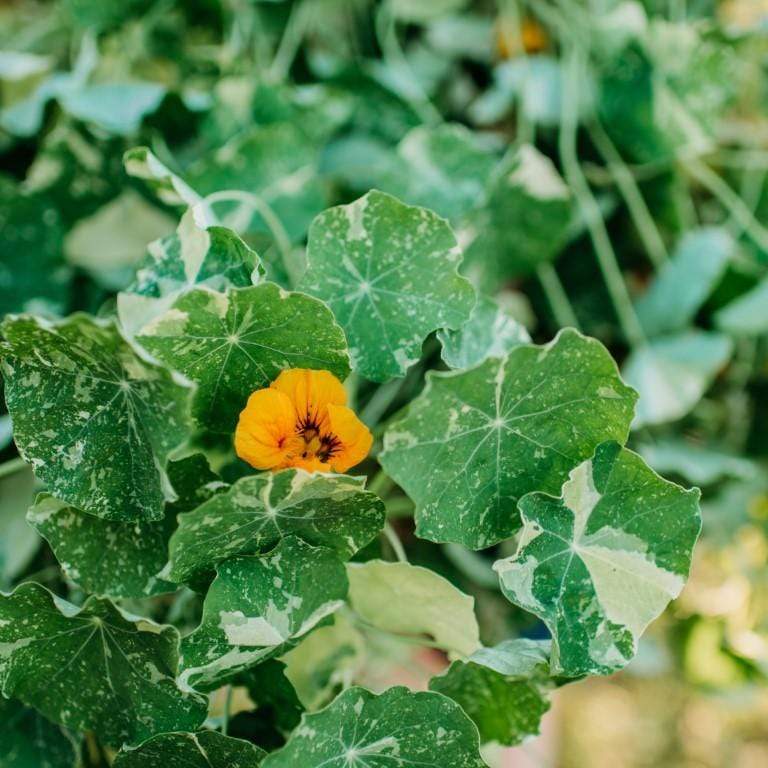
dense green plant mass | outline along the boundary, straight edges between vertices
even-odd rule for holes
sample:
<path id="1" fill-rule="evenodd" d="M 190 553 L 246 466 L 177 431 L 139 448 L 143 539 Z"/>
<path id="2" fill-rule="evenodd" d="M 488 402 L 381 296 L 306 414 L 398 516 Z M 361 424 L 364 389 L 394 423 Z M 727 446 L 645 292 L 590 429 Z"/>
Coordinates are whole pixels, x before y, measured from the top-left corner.
<path id="1" fill-rule="evenodd" d="M 767 160 L 744 125 L 766 127 L 764 96 L 753 89 L 767 52 L 748 11 L 731 16 L 738 4 L 514 0 L 506 2 L 363 0 L 105 2 L 62 0 L 43 5 L 18 1 L 0 9 L 0 458 L 0 764 L 5 768 L 257 768 L 385 767 L 479 768 L 490 763 L 488 744 L 515 745 L 537 734 L 556 688 L 620 670 L 632 661 L 645 630 L 679 596 L 689 576 L 705 504 L 703 547 L 717 548 L 747 523 L 728 510 L 751 509 L 766 490 L 766 337 L 768 333 Z M 275 405 L 249 416 L 276 447 L 272 470 L 260 471 L 239 458 L 232 439 L 250 394 L 265 389 Z M 346 474 L 308 471 L 302 460 L 326 458 L 349 435 L 336 408 L 357 414 L 374 436 L 370 455 Z M 287 369 L 328 372 L 345 385 L 324 411 L 269 386 Z M 284 453 L 279 419 L 297 425 L 298 453 Z M 743 643 L 739 662 L 762 675 Z"/>

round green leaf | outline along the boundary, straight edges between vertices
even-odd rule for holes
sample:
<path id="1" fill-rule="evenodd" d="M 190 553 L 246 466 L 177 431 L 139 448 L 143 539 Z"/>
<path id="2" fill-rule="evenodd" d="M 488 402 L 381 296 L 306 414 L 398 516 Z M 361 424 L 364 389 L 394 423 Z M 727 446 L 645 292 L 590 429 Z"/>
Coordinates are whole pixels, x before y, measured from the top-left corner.
<path id="1" fill-rule="evenodd" d="M 422 343 L 429 333 L 441 327 L 458 328 L 467 320 L 475 301 L 473 288 L 456 270 L 461 260 L 461 251 L 447 222 L 426 209 L 408 206 L 383 192 L 371 191 L 351 204 L 330 209 L 316 218 L 310 229 L 307 257 L 309 266 L 301 284 L 302 289 L 328 302 L 349 340 L 353 368 L 371 380 L 382 381 L 402 375 L 420 356 Z"/>
<path id="2" fill-rule="evenodd" d="M 95 730 L 106 744 L 135 743 L 157 733 L 172 730 L 194 730 L 205 717 L 208 703 L 201 697 L 180 691 L 176 685 L 178 634 L 174 628 L 129 616 L 106 600 L 91 597 L 81 609 L 63 601 L 38 584 L 25 583 L 8 596 L 0 596 L 0 689 L 5 696 L 13 696 L 41 711 L 47 717 L 74 730 Z"/>
<path id="3" fill-rule="evenodd" d="M 416 503 L 417 535 L 432 541 L 458 543 L 474 549 L 488 547 L 513 535 L 521 526 L 515 506 L 518 499 L 534 489 L 557 493 L 569 470 L 593 453 L 598 444 L 609 439 L 625 441 L 632 417 L 636 394 L 620 380 L 614 361 L 600 343 L 571 330 L 565 330 L 546 346 L 518 345 L 505 359 L 490 359 L 470 371 L 430 375 L 423 393 L 413 401 L 405 417 L 387 430 L 380 460 L 386 471 Z"/>
<path id="4" fill-rule="evenodd" d="M 547 692 L 549 684 L 549 642 L 514 638 L 491 648 L 482 648 L 464 661 L 455 661 L 444 674 L 431 679 L 429 688 L 454 699 L 478 726 L 482 743 L 495 742 L 505 745 L 518 744 L 526 738 L 539 733 L 541 718 L 550 707 Z"/>
<path id="5" fill-rule="evenodd" d="M 224 294 L 201 288 L 196 288 L 179 297 L 168 311 L 154 320 L 137 334 L 137 341 L 159 359 L 198 384 L 192 410 L 199 423 L 214 432 L 231 433 L 249 396 L 254 390 L 268 386 L 284 368 L 327 369 L 342 380 L 350 372 L 344 335 L 325 304 L 301 293 L 289 293 L 268 282 L 253 287 L 230 289 Z"/>
<path id="6" fill-rule="evenodd" d="M 291 737 L 285 747 L 269 755 L 263 763 L 263 768 L 292 768 L 316 766 L 327 768 L 342 768 L 353 765 L 357 768 L 381 768 L 389 765 L 408 768 L 486 768 L 480 756 L 477 730 L 472 722 L 456 703 L 444 696 L 430 692 L 412 692 L 404 687 L 391 688 L 378 696 L 358 686 L 344 691 L 327 707 L 319 712 L 304 715 L 301 724 Z"/>
<path id="7" fill-rule="evenodd" d="M 20 452 L 53 495 L 95 516 L 117 521 L 161 520 L 165 500 L 174 498 L 164 470 L 169 453 L 186 441 L 191 428 L 189 413 L 192 386 L 166 370 L 129 345 L 111 322 L 104 322 L 79 314 L 54 324 L 30 317 L 7 317 L 0 328 L 8 344 L 2 350 L 6 400 L 14 425 L 14 437 Z"/>
<path id="8" fill-rule="evenodd" d="M 363 563 L 348 564 L 349 600 L 352 608 L 369 624 L 382 630 L 412 638 L 427 635 L 446 651 L 468 656 L 480 647 L 478 626 L 474 611 L 474 598 L 463 593 L 443 577 L 431 570 L 407 563 L 374 560 Z"/>
<path id="9" fill-rule="evenodd" d="M 688 491 L 660 477 L 637 455 L 613 442 L 599 446 L 594 457 L 575 467 L 562 489 L 561 498 L 533 492 L 520 500 L 519 506 L 524 524 L 516 554 L 495 564 L 504 594 L 514 603 L 538 615 L 550 630 L 553 639 L 552 672 L 573 677 L 588 674 L 606 674 L 622 667 L 634 656 L 638 638 L 645 629 L 681 591 L 690 567 L 692 550 L 701 527 L 698 489 Z"/>
<path id="10" fill-rule="evenodd" d="M 321 621 L 340 607 L 347 592 L 348 583 L 343 564 L 332 550 L 312 547 L 295 537 L 284 538 L 268 555 L 232 558 L 219 565 L 217 575 L 205 598 L 201 625 L 182 642 L 181 674 L 178 681 L 183 687 L 196 686 L 210 689 L 225 681 L 233 675 L 287 650 Z"/>
<path id="11" fill-rule="evenodd" d="M 266 754 L 263 750 L 246 741 L 229 737 L 213 731 L 201 731 L 197 733 L 167 733 L 156 736 L 146 741 L 134 749 L 125 748 L 115 757 L 114 768 L 205 768 L 257 768 Z"/>
<path id="12" fill-rule="evenodd" d="M 265 473 L 240 479 L 225 493 L 220 494 L 191 512 L 180 516 L 178 529 L 170 541 L 170 576 L 180 582 L 200 582 L 209 577 L 216 565 L 230 556 L 262 553 L 270 550 L 287 536 L 296 536 L 309 544 L 335 550 L 341 559 L 346 559 L 370 542 L 382 529 L 384 521 L 384 504 L 372 493 L 364 490 L 365 479 L 322 473 L 311 474 L 299 469 L 291 469 L 276 473 Z"/>
<path id="13" fill-rule="evenodd" d="M 67 577 L 79 585 L 88 593 L 117 598 L 133 598 L 175 591 L 176 585 L 157 576 L 167 562 L 168 539 L 175 526 L 175 515 L 167 514 L 165 520 L 158 522 L 139 521 L 128 523 L 109 521 L 87 514 L 68 504 L 46 494 L 40 494 L 26 517 L 31 526 L 48 541 Z"/>

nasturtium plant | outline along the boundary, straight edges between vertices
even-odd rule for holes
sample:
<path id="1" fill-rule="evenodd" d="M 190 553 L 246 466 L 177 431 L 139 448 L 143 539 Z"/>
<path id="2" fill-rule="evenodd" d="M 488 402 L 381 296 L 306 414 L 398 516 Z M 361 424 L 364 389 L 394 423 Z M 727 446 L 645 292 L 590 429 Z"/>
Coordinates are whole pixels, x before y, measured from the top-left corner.
<path id="1" fill-rule="evenodd" d="M 353 369 L 375 382 L 401 376 L 419 357 L 422 343 L 429 333 L 439 328 L 457 328 L 467 321 L 475 301 L 474 291 L 468 281 L 457 274 L 462 255 L 450 226 L 441 218 L 427 209 L 408 206 L 388 194 L 372 191 L 350 204 L 331 209 L 317 217 L 310 228 L 307 257 L 308 267 L 300 288 L 327 302 L 347 335 Z"/>
<path id="2" fill-rule="evenodd" d="M 200 626 L 183 640 L 182 649 L 180 683 L 185 689 L 193 686 L 208 688 L 264 660 L 280 655 L 341 606 L 349 585 L 343 564 L 332 550 L 313 547 L 294 537 L 287 537 L 266 555 L 229 558 L 217 568 L 217 575 L 206 596 Z"/>
<path id="3" fill-rule="evenodd" d="M 81 314 L 53 323 L 31 316 L 8 316 L 0 327 L 4 340 L 2 365 L 6 403 L 14 424 L 14 438 L 20 452 L 55 496 L 107 521 L 157 521 L 163 518 L 163 504 L 175 496 L 165 471 L 169 454 L 187 442 L 191 431 L 190 402 L 194 388 L 186 379 L 163 367 L 128 342 L 112 320 L 101 321 Z"/>
<path id="4" fill-rule="evenodd" d="M 177 630 L 126 613 L 107 600 L 92 597 L 80 608 L 63 601 L 38 584 L 26 583 L 9 595 L 0 595 L 0 689 L 5 696 L 12 696 L 37 709 L 49 719 L 76 730 L 98 729 L 106 744 L 135 743 L 155 734 L 171 730 L 194 730 L 205 719 L 206 701 L 196 692 L 184 692 L 176 684 L 179 636 Z"/>
<path id="5" fill-rule="evenodd" d="M 598 447 L 594 456 L 572 470 L 559 498 L 539 491 L 526 495 L 518 502 L 523 524 L 516 554 L 495 564 L 504 594 L 515 603 L 540 616 L 552 633 L 553 643 L 551 665 L 553 673 L 569 676 L 611 672 L 624 666 L 634 655 L 639 635 L 681 591 L 690 568 L 691 552 L 701 527 L 697 490 L 688 491 L 659 477 L 640 457 L 615 443 L 605 443 Z"/>
<path id="6" fill-rule="evenodd" d="M 354 687 L 346 690 L 329 706 L 317 713 L 305 715 L 299 727 L 282 749 L 268 756 L 263 764 L 264 768 L 287 768 L 300 765 L 356 765 L 373 767 L 388 763 L 436 768 L 447 765 L 463 768 L 481 768 L 485 765 L 479 755 L 477 730 L 458 705 L 446 697 L 430 692 L 411 692 L 403 687 L 390 688 L 378 696 L 363 688 Z"/>
<path id="7" fill-rule="evenodd" d="M 599 343 L 567 329 L 547 346 L 520 345 L 503 358 L 491 358 L 473 369 L 429 376 L 424 392 L 414 400 L 404 417 L 387 428 L 381 460 L 386 471 L 404 488 L 416 504 L 417 532 L 424 538 L 440 542 L 456 542 L 477 550 L 511 537 L 521 527 L 516 502 L 533 489 L 556 493 L 573 465 L 590 456 L 598 444 L 609 439 L 626 440 L 637 394 L 622 382 L 612 358 Z"/>
<path id="8" fill-rule="evenodd" d="M 240 411 L 252 390 L 268 385 L 285 368 L 317 368 L 330 371 L 344 378 L 349 370 L 348 356 L 343 332 L 326 306 L 315 299 L 300 293 L 289 293 L 270 282 L 246 288 L 232 288 L 223 293 L 205 288 L 196 288 L 179 297 L 166 312 L 152 320 L 136 333 L 136 341 L 151 354 L 197 384 L 193 404 L 193 413 L 199 424 L 214 432 L 231 433 Z"/>
<path id="9" fill-rule="evenodd" d="M 768 185 L 758 139 L 766 119 L 756 83 L 764 47 L 755 3 L 489 3 L 443 0 L 330 3 L 51 0 L 0 7 L 0 766 L 8 768 L 490 768 L 520 762 L 514 750 L 543 731 L 542 760 L 555 765 L 587 759 L 592 712 L 605 713 L 604 695 L 626 697 L 633 720 L 666 734 L 672 719 L 688 722 L 703 689 L 712 701 L 741 702 L 764 681 L 764 580 L 768 346 Z M 628 764 L 660 765 L 691 750 L 631 737 L 619 728 Z M 615 752 L 610 728 L 599 722 L 608 755 Z M 736 748 L 712 764 L 744 761 Z M 637 741 L 649 754 L 628 755 Z"/>
<path id="10" fill-rule="evenodd" d="M 376 495 L 364 489 L 366 479 L 330 474 L 312 474 L 300 469 L 290 469 L 275 473 L 262 473 L 242 478 L 225 491 L 179 517 L 179 525 L 170 542 L 169 576 L 179 582 L 196 583 L 212 574 L 217 564 L 233 556 L 268 553 L 287 537 L 295 537 L 310 545 L 332 549 L 342 559 L 347 559 L 368 544 L 380 531 L 384 522 L 384 507 Z"/>
<path id="11" fill-rule="evenodd" d="M 137 747 L 124 749 L 117 756 L 114 764 L 116 768 L 153 768 L 161 765 L 167 768 L 258 768 L 265 754 L 262 749 L 244 740 L 229 737 L 214 731 L 202 731 L 195 733 L 184 732 L 160 734 L 147 740 Z"/>

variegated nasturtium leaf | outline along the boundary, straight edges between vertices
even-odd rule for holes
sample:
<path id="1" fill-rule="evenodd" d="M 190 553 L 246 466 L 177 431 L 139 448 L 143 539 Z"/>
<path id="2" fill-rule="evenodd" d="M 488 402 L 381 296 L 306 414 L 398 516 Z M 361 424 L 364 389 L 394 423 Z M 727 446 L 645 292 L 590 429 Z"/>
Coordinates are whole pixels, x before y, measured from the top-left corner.
<path id="1" fill-rule="evenodd" d="M 474 611 L 474 598 L 463 593 L 446 579 L 429 569 L 402 562 L 386 562 L 379 559 L 362 563 L 349 563 L 347 570 L 349 581 L 349 601 L 354 611 L 369 624 L 384 631 L 410 638 L 428 635 L 445 651 L 462 655 L 470 655 L 480 647 L 478 625 Z"/>
<path id="2" fill-rule="evenodd" d="M 154 362 L 126 342 L 113 323 L 78 314 L 54 324 L 27 316 L 7 317 L 0 327 L 7 343 L 0 348 L 7 406 L 13 420 L 15 441 L 20 451 L 53 495 L 95 516 L 116 521 L 162 520 L 164 502 L 174 498 L 165 470 L 168 455 L 186 441 L 192 427 L 190 416 L 191 385 Z"/>
<path id="3" fill-rule="evenodd" d="M 78 752 L 74 739 L 68 732 L 45 718 L 38 712 L 13 699 L 4 699 L 0 696 L 0 764 L 5 768 L 75 768 L 79 765 Z"/>
<path id="4" fill-rule="evenodd" d="M 332 550 L 311 546 L 294 537 L 286 537 L 267 555 L 234 557 L 220 564 L 215 578 L 205 598 L 201 623 L 197 629 L 183 640 L 180 683 L 184 687 L 212 688 L 261 661 L 277 656 L 291 648 L 297 641 L 340 607 L 347 593 L 348 583 L 343 563 Z"/>
<path id="5" fill-rule="evenodd" d="M 176 516 L 203 503 L 225 486 L 210 469 L 203 454 L 195 454 L 168 464 L 168 476 L 178 497 L 174 502 L 167 504 L 164 519 L 157 522 L 139 521 L 131 522 L 107 521 L 88 514 L 47 494 L 40 494 L 27 516 L 30 525 L 47 540 L 66 575 L 90 594 L 116 598 L 134 598 L 176 591 L 177 585 L 160 576 L 168 561 L 168 541 L 177 524 Z"/>
<path id="6" fill-rule="evenodd" d="M 690 567 L 692 550 L 701 526 L 698 489 L 686 490 L 660 477 L 644 463 L 641 457 L 613 442 L 599 446 L 593 458 L 585 461 L 572 471 L 559 499 L 543 493 L 532 493 L 519 500 L 523 523 L 517 554 L 495 564 L 504 594 L 514 603 L 539 616 L 551 631 L 553 642 L 551 665 L 553 673 L 572 677 L 588 674 L 605 674 L 621 668 L 633 657 L 641 633 L 682 590 Z"/>
<path id="7" fill-rule="evenodd" d="M 216 496 L 189 513 L 180 515 L 179 526 L 170 543 L 170 577 L 177 581 L 196 584 L 209 578 L 218 563 L 232 556 L 267 552 L 287 536 L 296 536 L 309 544 L 333 549 L 341 559 L 346 559 L 370 542 L 382 529 L 384 522 L 384 505 L 376 495 L 364 489 L 365 478 L 321 473 L 312 474 L 300 469 L 290 469 L 275 473 L 265 473 L 242 478 L 227 491 Z"/>
<path id="8" fill-rule="evenodd" d="M 422 343 L 429 333 L 439 328 L 458 328 L 467 320 L 475 301 L 474 291 L 468 281 L 456 274 L 462 255 L 454 235 L 446 221 L 426 209 L 408 206 L 391 196 L 374 190 L 350 204 L 329 209 L 315 219 L 310 229 L 307 255 L 308 267 L 300 287 L 327 302 L 347 334 L 353 369 L 373 381 L 383 381 L 400 376 L 420 357 Z"/>
<path id="9" fill-rule="evenodd" d="M 404 687 L 393 687 L 378 695 L 360 687 L 352 687 L 342 692 L 329 706 L 318 712 L 304 715 L 301 723 L 283 748 L 269 755 L 263 763 L 263 768 L 290 768 L 324 766 L 335 768 L 354 766 L 358 768 L 382 768 L 387 765 L 407 768 L 487 768 L 480 756 L 478 733 L 473 723 L 456 703 L 443 695 L 431 692 L 412 692 Z"/>
<path id="10" fill-rule="evenodd" d="M 129 522 L 109 521 L 88 514 L 47 494 L 40 494 L 26 518 L 36 531 L 47 540 L 67 577 L 88 593 L 117 598 L 133 598 L 176 591 L 176 585 L 157 576 L 167 562 L 168 539 L 176 524 L 175 515 L 167 513 L 164 520 L 156 522 L 141 521 Z"/>
<path id="11" fill-rule="evenodd" d="M 493 272 L 497 280 L 530 274 L 542 263 L 552 260 L 566 243 L 572 214 L 572 201 L 570 191 L 550 159 L 530 145 L 523 145 L 512 159 L 503 161 L 490 184 L 485 205 L 478 213 L 473 215 L 470 228 L 475 236 L 466 250 L 466 271 L 471 272 L 477 269 Z"/>
<path id="12" fill-rule="evenodd" d="M 518 744 L 526 738 L 539 733 L 541 719 L 550 706 L 546 689 L 553 687 L 549 677 L 549 642 L 524 639 L 512 639 L 491 648 L 482 648 L 465 660 L 454 661 L 445 673 L 430 680 L 429 689 L 441 693 L 456 701 L 477 725 L 482 743 L 496 742 L 505 745 Z"/>
<path id="13" fill-rule="evenodd" d="M 155 736 L 134 748 L 125 748 L 115 757 L 114 768 L 187 768 L 258 768 L 266 753 L 258 747 L 246 741 L 230 737 L 214 731 L 202 731 L 195 733 L 166 733 Z"/>
<path id="14" fill-rule="evenodd" d="M 524 326 L 516 320 L 493 300 L 484 296 L 480 296 L 467 322 L 457 330 L 440 329 L 436 335 L 442 346 L 442 357 L 448 366 L 455 369 L 469 368 L 491 357 L 502 357 L 513 348 L 521 344 L 530 343 L 530 336 Z"/>
<path id="15" fill-rule="evenodd" d="M 157 733 L 173 730 L 195 730 L 206 716 L 207 704 L 203 697 L 182 691 L 176 685 L 179 637 L 176 629 L 125 614 L 106 599 L 90 598 L 81 609 L 63 601 L 38 584 L 25 583 L 8 596 L 0 595 L 0 691 L 38 709 L 48 718 L 74 730 L 95 730 L 106 744 L 136 743 Z"/>
<path id="16" fill-rule="evenodd" d="M 246 288 L 233 288 L 222 294 L 205 288 L 196 288 L 179 297 L 168 311 L 153 320 L 137 333 L 136 340 L 156 357 L 197 384 L 192 410 L 199 423 L 213 432 L 232 433 L 239 415 L 253 390 L 268 386 L 284 368 L 308 368 L 329 370 L 343 381 L 350 370 L 344 334 L 328 308 L 320 301 L 304 294 L 286 292 L 271 282 Z"/>
<path id="17" fill-rule="evenodd" d="M 218 226 L 208 226 L 205 209 L 200 206 L 192 206 L 183 215 L 175 233 L 150 243 L 146 257 L 137 270 L 135 280 L 117 299 L 118 314 L 122 325 L 129 333 L 134 333 L 170 308 L 180 295 L 198 285 L 221 291 L 229 287 L 246 287 L 258 282 L 264 273 L 258 255 L 232 230 Z"/>
<path id="18" fill-rule="evenodd" d="M 380 175 L 380 185 L 382 189 L 410 204 L 423 206 L 454 222 L 483 201 L 487 182 L 496 162 L 494 154 L 480 144 L 476 136 L 460 124 L 444 124 L 436 127 L 420 126 L 410 131 L 398 145 L 394 160 Z"/>
<path id="19" fill-rule="evenodd" d="M 546 346 L 520 345 L 502 359 L 491 358 L 470 371 L 430 375 L 423 393 L 412 402 L 404 418 L 390 426 L 385 434 L 382 466 L 416 503 L 417 535 L 432 541 L 458 543 L 474 549 L 486 548 L 513 535 L 520 527 L 517 499 L 535 489 L 557 494 L 570 469 L 593 453 L 597 445 L 606 440 L 626 441 L 637 395 L 621 381 L 614 361 L 600 343 L 567 328 Z"/>

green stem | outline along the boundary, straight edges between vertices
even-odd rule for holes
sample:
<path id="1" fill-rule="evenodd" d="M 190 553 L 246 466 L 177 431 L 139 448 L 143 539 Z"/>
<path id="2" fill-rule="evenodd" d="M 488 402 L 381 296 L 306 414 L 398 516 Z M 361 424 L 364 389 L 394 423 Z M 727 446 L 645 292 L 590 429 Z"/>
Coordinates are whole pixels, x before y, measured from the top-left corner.
<path id="1" fill-rule="evenodd" d="M 579 329 L 579 323 L 572 305 L 552 263 L 547 262 L 539 265 L 537 269 L 537 276 L 559 327 L 571 327 Z"/>
<path id="2" fill-rule="evenodd" d="M 222 734 L 227 735 L 229 724 L 233 692 L 234 686 L 230 683 L 227 687 L 222 726 Z"/>
<path id="3" fill-rule="evenodd" d="M 641 193 L 633 175 L 603 127 L 597 120 L 590 125 L 590 137 L 603 158 L 625 202 L 648 255 L 656 268 L 660 268 L 669 258 L 665 244 Z"/>
<path id="4" fill-rule="evenodd" d="M 394 481 L 387 475 L 383 469 L 380 469 L 368 484 L 367 489 L 381 498 L 395 485 Z"/>
<path id="5" fill-rule="evenodd" d="M 306 2 L 296 2 L 293 6 L 273 61 L 268 73 L 271 80 L 277 82 L 285 80 L 301 45 L 304 36 L 309 26 L 311 6 Z"/>
<path id="6" fill-rule="evenodd" d="M 566 179 L 576 198 L 585 220 L 603 277 L 625 338 L 631 346 L 638 347 L 646 343 L 645 335 L 635 311 L 625 283 L 598 204 L 581 169 L 577 152 L 577 137 L 579 114 L 579 86 L 584 76 L 585 58 L 581 48 L 572 44 L 563 57 L 564 79 L 561 127 L 559 138 L 559 150 Z"/>
<path id="7" fill-rule="evenodd" d="M 292 266 L 292 248 L 290 239 L 280 219 L 274 210 L 264 198 L 254 193 L 235 190 L 224 190 L 204 197 L 203 204 L 207 207 L 219 202 L 239 202 L 249 207 L 260 215 L 269 229 L 285 265 L 289 271 Z"/>
<path id="8" fill-rule="evenodd" d="M 28 466 L 22 458 L 18 457 L 0 464 L 0 478 L 2 478 L 17 472 Z"/>
<path id="9" fill-rule="evenodd" d="M 768 253 L 768 231 L 754 216 L 751 210 L 737 193 L 716 173 L 698 159 L 690 159 L 682 163 L 691 176 L 717 199 L 730 214 L 732 218 L 763 252 Z"/>
<path id="10" fill-rule="evenodd" d="M 403 545 L 392 525 L 387 521 L 384 526 L 383 533 L 393 551 L 397 560 L 403 563 L 407 563 L 408 561 Z"/>

